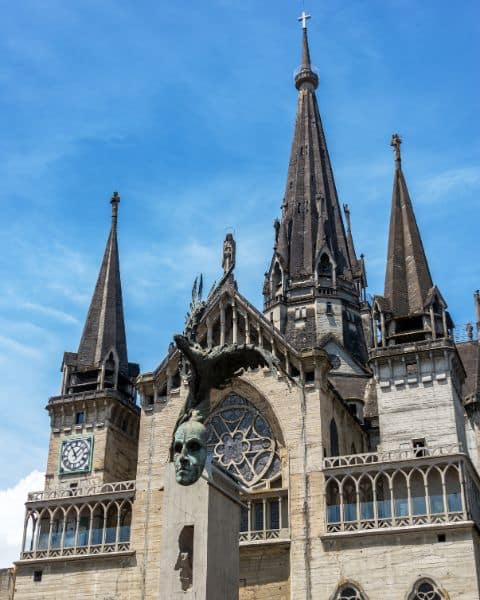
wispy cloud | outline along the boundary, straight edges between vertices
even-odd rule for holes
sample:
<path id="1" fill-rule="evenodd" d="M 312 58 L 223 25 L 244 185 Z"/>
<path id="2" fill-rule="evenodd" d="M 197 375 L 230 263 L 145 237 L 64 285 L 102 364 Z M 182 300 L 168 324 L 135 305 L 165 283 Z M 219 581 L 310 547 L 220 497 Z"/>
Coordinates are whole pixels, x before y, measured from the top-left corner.
<path id="1" fill-rule="evenodd" d="M 422 180 L 419 185 L 419 198 L 424 202 L 432 203 L 457 193 L 465 194 L 470 190 L 476 190 L 480 191 L 480 167 L 465 166 L 461 166 L 456 168 L 447 170 L 436 174 Z"/>
<path id="2" fill-rule="evenodd" d="M 30 302 L 26 302 L 22 304 L 22 308 L 26 309 L 27 311 L 31 311 L 36 312 L 61 321 L 65 323 L 79 323 L 79 320 L 75 317 L 63 311 L 50 307 Z"/>
<path id="3" fill-rule="evenodd" d="M 20 356 L 34 358 L 36 359 L 41 358 L 41 352 L 36 349 L 10 338 L 0 334 L 0 348 L 7 352 L 16 354 Z"/>

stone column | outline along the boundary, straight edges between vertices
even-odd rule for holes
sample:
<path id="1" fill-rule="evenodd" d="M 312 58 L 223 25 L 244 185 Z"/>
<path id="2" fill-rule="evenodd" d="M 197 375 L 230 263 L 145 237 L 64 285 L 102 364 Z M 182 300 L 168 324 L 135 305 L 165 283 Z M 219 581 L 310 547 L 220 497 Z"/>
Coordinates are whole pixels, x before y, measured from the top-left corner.
<path id="1" fill-rule="evenodd" d="M 179 485 L 175 479 L 174 465 L 170 463 L 167 468 L 165 479 L 163 532 L 159 562 L 160 578 L 160 600 L 238 600 L 239 586 L 239 530 L 241 505 L 236 484 L 219 469 L 212 465 L 207 468 L 197 482 L 190 486 Z"/>

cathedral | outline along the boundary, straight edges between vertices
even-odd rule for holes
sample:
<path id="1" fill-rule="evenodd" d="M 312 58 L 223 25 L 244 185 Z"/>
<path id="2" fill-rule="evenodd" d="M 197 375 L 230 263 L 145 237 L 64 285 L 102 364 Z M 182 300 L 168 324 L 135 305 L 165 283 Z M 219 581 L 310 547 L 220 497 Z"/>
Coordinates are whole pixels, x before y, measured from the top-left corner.
<path id="1" fill-rule="evenodd" d="M 391 137 L 393 186 L 384 291 L 374 296 L 367 295 L 366 262 L 356 253 L 348 205 L 340 205 L 316 96 L 319 77 L 311 62 L 305 12 L 302 19 L 301 62 L 293 78 L 299 97 L 283 202 L 273 228 L 273 251 L 263 283 L 263 308 L 258 308 L 242 295 L 235 278 L 236 242 L 229 233 L 223 244 L 223 280 L 208 298 L 196 335 L 202 348 L 252 344 L 273 354 L 279 367 L 247 369 L 212 394 L 208 422 L 208 459 L 241 484 L 242 498 L 239 533 L 238 600 L 478 600 L 480 596 L 480 356 L 478 336 L 480 325 L 480 294 L 475 292 L 476 328 L 469 326 L 465 341 L 456 342 L 446 299 L 433 281 L 407 185 L 408 157 L 397 134 Z M 187 375 L 178 348 L 172 343 L 153 372 L 143 372 L 127 353 L 117 235 L 120 195 L 112 194 L 111 228 L 78 349 L 63 355 L 60 393 L 47 400 L 51 429 L 44 489 L 27 495 L 21 552 L 12 569 L 1 574 L 0 597 L 17 600 L 170 600 L 161 588 L 162 542 L 168 522 L 164 508 L 166 471 L 171 461 L 172 435 L 187 395 Z"/>

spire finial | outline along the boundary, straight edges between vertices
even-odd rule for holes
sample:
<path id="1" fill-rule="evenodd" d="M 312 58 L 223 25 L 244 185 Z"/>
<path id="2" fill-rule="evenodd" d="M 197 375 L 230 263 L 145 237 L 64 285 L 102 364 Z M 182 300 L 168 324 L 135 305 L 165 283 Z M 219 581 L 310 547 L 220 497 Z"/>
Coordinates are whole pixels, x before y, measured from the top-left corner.
<path id="1" fill-rule="evenodd" d="M 298 19 L 299 22 L 302 22 L 302 27 L 303 29 L 307 29 L 307 22 L 310 18 L 311 20 L 311 15 L 307 14 L 304 9 L 302 12 L 302 13 Z"/>
<path id="2" fill-rule="evenodd" d="M 117 191 L 114 191 L 112 196 L 110 202 L 112 205 L 112 225 L 116 226 L 118 215 L 118 205 L 120 202 L 120 197 Z"/>
<path id="3" fill-rule="evenodd" d="M 350 231 L 351 229 L 350 210 L 348 204 L 344 203 L 343 206 L 345 217 L 347 225 L 347 230 Z"/>
<path id="4" fill-rule="evenodd" d="M 401 137 L 396 133 L 392 135 L 392 136 L 390 145 L 393 147 L 394 151 L 395 165 L 396 163 L 397 168 L 399 168 L 401 163 L 401 155 L 400 148 L 402 141 Z"/>
<path id="5" fill-rule="evenodd" d="M 315 69 L 311 65 L 310 55 L 307 30 L 307 20 L 312 17 L 304 11 L 298 19 L 302 24 L 302 29 L 303 33 L 302 38 L 302 60 L 301 65 L 295 72 L 294 81 L 295 79 L 295 85 L 298 90 L 305 87 L 308 89 L 313 90 L 317 88 L 318 84 L 318 76 Z"/>

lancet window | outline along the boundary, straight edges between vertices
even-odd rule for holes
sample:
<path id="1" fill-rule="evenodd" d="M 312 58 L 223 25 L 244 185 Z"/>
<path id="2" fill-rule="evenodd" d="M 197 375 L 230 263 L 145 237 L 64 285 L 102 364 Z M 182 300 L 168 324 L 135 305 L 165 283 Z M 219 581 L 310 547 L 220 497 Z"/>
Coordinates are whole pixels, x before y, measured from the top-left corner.
<path id="1" fill-rule="evenodd" d="M 446 598 L 445 594 L 439 588 L 432 580 L 428 579 L 421 579 L 415 583 L 413 590 L 409 596 L 407 600 L 442 600 Z"/>
<path id="2" fill-rule="evenodd" d="M 322 254 L 322 255 L 318 264 L 318 277 L 331 277 L 333 269 L 332 264 L 328 255 L 326 253 Z"/>
<path id="3" fill-rule="evenodd" d="M 338 429 L 336 423 L 333 418 L 330 423 L 330 456 L 337 456 L 340 454 L 339 447 L 339 442 Z"/>

